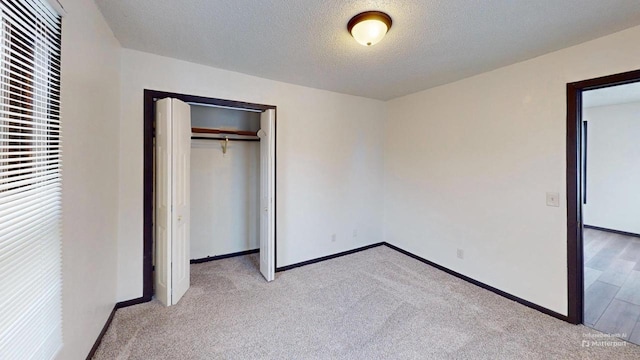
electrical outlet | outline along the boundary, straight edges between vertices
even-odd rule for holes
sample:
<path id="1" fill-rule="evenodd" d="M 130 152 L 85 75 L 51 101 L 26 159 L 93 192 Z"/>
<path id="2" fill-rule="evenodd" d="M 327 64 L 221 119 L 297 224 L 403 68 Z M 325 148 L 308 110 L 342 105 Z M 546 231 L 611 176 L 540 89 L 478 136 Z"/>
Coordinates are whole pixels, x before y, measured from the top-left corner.
<path id="1" fill-rule="evenodd" d="M 336 234 L 332 234 L 331 237 L 331 241 L 334 242 L 336 241 L 337 236 Z"/>
<path id="2" fill-rule="evenodd" d="M 457 258 L 460 259 L 464 259 L 464 250 L 462 249 L 457 249 Z"/>
<path id="3" fill-rule="evenodd" d="M 559 193 L 549 192 L 547 192 L 546 195 L 546 205 L 552 207 L 559 207 Z"/>

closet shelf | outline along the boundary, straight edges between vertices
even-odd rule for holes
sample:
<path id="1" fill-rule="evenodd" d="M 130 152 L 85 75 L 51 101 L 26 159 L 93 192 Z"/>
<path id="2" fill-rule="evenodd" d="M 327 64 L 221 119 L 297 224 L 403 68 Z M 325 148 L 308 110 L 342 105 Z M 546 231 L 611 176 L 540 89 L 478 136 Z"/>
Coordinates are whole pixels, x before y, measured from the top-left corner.
<path id="1" fill-rule="evenodd" d="M 200 128 L 194 127 L 191 129 L 192 133 L 213 134 L 225 134 L 245 136 L 257 136 L 257 132 L 248 131 L 234 130 L 213 129 L 209 128 Z"/>

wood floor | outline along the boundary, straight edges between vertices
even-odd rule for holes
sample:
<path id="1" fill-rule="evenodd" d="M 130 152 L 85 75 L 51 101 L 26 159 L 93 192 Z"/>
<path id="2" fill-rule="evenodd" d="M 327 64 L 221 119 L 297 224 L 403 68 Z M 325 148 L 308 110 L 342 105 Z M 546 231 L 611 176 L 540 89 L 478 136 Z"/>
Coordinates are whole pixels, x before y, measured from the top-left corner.
<path id="1" fill-rule="evenodd" d="M 640 238 L 622 235 L 591 229 L 584 229 L 583 237 L 584 241 L 584 321 L 585 325 L 606 333 L 623 335 L 622 337 L 633 343 L 640 344 Z"/>

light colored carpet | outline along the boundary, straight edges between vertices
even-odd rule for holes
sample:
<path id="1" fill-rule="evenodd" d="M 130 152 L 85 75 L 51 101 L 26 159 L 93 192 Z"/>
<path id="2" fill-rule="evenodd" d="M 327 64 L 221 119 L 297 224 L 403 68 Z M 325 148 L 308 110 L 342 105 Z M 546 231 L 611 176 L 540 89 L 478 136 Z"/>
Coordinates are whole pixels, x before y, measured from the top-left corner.
<path id="1" fill-rule="evenodd" d="M 492 359 L 640 359 L 640 346 L 629 343 L 616 347 L 594 346 L 584 347 L 582 342 L 594 340 L 584 335 L 600 333 L 583 326 L 575 326 L 543 314 L 456 278 L 386 247 L 382 246 L 354 254 L 280 273 L 272 283 L 266 283 L 258 272 L 258 254 L 192 265 L 192 286 L 178 305 L 166 308 L 155 301 L 118 310 L 111 326 L 104 337 L 94 359 Z"/>

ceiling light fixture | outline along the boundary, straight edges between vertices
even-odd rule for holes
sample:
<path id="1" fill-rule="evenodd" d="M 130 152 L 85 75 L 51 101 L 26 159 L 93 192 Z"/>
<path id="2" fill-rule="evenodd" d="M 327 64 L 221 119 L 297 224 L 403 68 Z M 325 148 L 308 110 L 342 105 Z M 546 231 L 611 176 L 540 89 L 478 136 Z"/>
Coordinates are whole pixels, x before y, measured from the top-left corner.
<path id="1" fill-rule="evenodd" d="M 392 23 L 391 17 L 385 13 L 378 11 L 367 11 L 354 16 L 348 23 L 347 27 L 349 32 L 357 42 L 365 46 L 371 46 L 381 41 L 391 27 Z"/>

